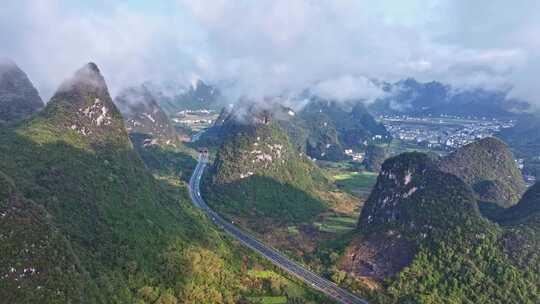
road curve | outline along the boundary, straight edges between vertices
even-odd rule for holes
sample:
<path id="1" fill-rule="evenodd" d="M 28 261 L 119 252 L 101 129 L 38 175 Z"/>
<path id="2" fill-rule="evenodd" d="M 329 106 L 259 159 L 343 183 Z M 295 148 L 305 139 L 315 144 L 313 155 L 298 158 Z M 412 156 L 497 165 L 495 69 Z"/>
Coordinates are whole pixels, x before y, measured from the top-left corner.
<path id="1" fill-rule="evenodd" d="M 208 206 L 200 194 L 200 182 L 207 163 L 207 155 L 199 155 L 199 161 L 190 180 L 189 191 L 191 199 L 195 206 L 199 208 L 222 230 L 226 232 L 243 244 L 261 255 L 277 266 L 297 277 L 309 285 L 325 294 L 331 298 L 341 303 L 348 304 L 368 304 L 368 302 L 339 287 L 334 283 L 321 277 L 300 265 L 271 247 L 264 244 L 248 233 L 238 228 L 225 220 Z"/>

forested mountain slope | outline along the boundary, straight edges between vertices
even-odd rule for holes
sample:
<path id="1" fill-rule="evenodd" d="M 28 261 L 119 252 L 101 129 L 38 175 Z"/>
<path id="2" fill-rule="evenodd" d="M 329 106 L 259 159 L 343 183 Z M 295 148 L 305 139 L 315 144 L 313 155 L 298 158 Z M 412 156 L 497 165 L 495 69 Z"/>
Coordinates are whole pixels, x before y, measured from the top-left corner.
<path id="1" fill-rule="evenodd" d="M 0 294 L 11 303 L 143 303 L 233 303 L 246 293 L 244 284 L 254 284 L 254 293 L 261 289 L 257 280 L 240 273 L 250 265 L 249 258 L 223 240 L 207 219 L 192 208 L 184 190 L 176 183 L 161 184 L 150 174 L 131 144 L 122 117 L 112 101 L 104 79 L 96 65 L 90 63 L 75 73 L 73 77 L 65 81 L 43 111 L 14 127 L 0 129 L 0 236 L 2 245 Z"/>
<path id="2" fill-rule="evenodd" d="M 34 113 L 43 108 L 44 104 L 39 94 L 25 73 L 12 61 L 8 59 L 4 59 L 0 58 L 0 124 L 13 123 Z"/>

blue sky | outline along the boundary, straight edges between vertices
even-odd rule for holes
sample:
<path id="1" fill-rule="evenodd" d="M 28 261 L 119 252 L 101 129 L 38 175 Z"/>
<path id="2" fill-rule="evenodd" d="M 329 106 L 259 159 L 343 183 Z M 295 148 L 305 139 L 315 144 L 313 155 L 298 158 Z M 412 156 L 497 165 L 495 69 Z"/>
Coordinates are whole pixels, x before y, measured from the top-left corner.
<path id="1" fill-rule="evenodd" d="M 459 88 L 481 87 L 493 89 L 511 89 L 511 95 L 537 102 L 540 91 L 534 80 L 540 67 L 540 1 L 526 0 L 507 1 L 499 0 L 417 0 L 413 1 L 317 0 L 168 0 L 158 1 L 126 0 L 122 1 L 4 0 L 0 16 L 0 40 L 4 42 L 0 56 L 11 57 L 24 68 L 46 98 L 62 80 L 87 61 L 94 61 L 101 67 L 114 93 L 123 87 L 149 80 L 188 83 L 198 78 L 217 83 L 228 83 L 230 98 L 246 95 L 256 98 L 299 90 L 320 84 L 329 92 L 342 89 L 340 96 L 349 97 L 345 92 L 367 98 L 374 98 L 378 94 L 366 79 L 375 78 L 392 81 L 407 77 L 414 77 L 424 81 L 439 80 Z"/>

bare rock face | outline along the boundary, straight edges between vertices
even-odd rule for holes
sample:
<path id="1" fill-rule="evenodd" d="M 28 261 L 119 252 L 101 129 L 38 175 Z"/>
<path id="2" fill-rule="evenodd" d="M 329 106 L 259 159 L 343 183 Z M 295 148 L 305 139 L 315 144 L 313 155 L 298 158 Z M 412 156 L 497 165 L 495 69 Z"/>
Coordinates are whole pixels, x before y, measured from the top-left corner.
<path id="1" fill-rule="evenodd" d="M 0 124 L 15 122 L 28 116 L 40 110 L 44 105 L 42 100 L 37 91 L 27 76 L 15 63 L 8 59 L 0 59 Z"/>
<path id="2" fill-rule="evenodd" d="M 168 117 L 158 104 L 148 89 L 143 86 L 125 89 L 115 100 L 115 101 L 125 119 L 128 132 L 132 135 L 140 135 L 141 145 L 146 146 L 157 145 L 165 147 L 176 147 L 179 145 L 175 129 Z"/>
<path id="3" fill-rule="evenodd" d="M 345 254 L 342 269 L 357 276 L 364 277 L 370 277 L 376 279 L 383 279 L 391 276 L 397 273 L 402 269 L 410 264 L 413 259 L 416 252 L 416 247 L 415 243 L 403 237 L 395 231 L 389 231 L 386 233 L 357 239 L 350 245 Z"/>

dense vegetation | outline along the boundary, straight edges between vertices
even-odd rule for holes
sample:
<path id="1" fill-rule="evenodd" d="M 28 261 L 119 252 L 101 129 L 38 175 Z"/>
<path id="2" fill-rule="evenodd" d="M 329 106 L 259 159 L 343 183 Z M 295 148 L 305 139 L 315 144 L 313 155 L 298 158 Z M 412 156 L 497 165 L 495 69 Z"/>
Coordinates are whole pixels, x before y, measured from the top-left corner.
<path id="1" fill-rule="evenodd" d="M 44 106 L 43 102 L 38 93 L 26 75 L 15 63 L 8 59 L 4 59 L 0 58 L 0 125 L 15 122 L 36 112 Z"/>
<path id="2" fill-rule="evenodd" d="M 459 149 L 441 160 L 440 166 L 443 171 L 448 172 L 457 176 L 474 189 L 478 195 L 480 200 L 486 202 L 491 202 L 503 207 L 508 207 L 518 202 L 526 187 L 521 173 L 516 164 L 513 156 L 504 142 L 494 138 L 487 138 L 474 142 Z"/>
<path id="3" fill-rule="evenodd" d="M 54 225 L 66 239 L 83 272 L 90 276 L 89 284 L 95 285 L 98 289 L 81 289 L 88 301 L 115 302 L 134 302 L 139 298 L 138 290 L 146 286 L 154 288 L 159 296 L 171 298 L 184 292 L 184 287 L 175 281 L 175 276 L 165 269 L 176 260 L 165 258 L 167 253 L 192 246 L 222 246 L 217 234 L 211 231 L 200 217 L 188 208 L 178 208 L 178 198 L 163 190 L 146 170 L 140 159 L 131 146 L 120 115 L 112 103 L 95 67 L 91 65 L 84 68 L 55 95 L 41 114 L 30 120 L 23 122 L 13 129 L 1 129 L 0 169 L 11 178 L 23 195 L 46 209 Z M 101 100 L 110 112 L 106 119 L 110 123 L 98 125 L 94 116 L 86 116 L 87 120 L 79 119 L 77 109 L 91 107 L 97 99 Z M 61 277 L 54 288 L 63 296 L 60 302 L 76 300 L 67 291 L 72 284 L 70 275 Z M 32 292 L 27 291 L 24 297 L 18 298 L 18 302 L 22 303 L 31 301 Z M 53 270 L 46 266 L 54 260 L 50 260 L 37 266 L 45 273 Z M 97 81 L 97 87 L 89 81 L 80 82 L 83 75 Z M 54 302 L 56 298 L 45 295 L 39 302 Z M 12 240 L 17 244 L 26 240 Z M 62 255 L 62 246 L 56 248 Z M 70 125 L 78 125 L 73 130 Z"/>
<path id="4" fill-rule="evenodd" d="M 520 223 L 527 222 L 530 218 L 534 223 L 534 218 L 540 216 L 540 181 L 527 190 L 518 204 L 515 205 L 508 209 L 507 209 L 500 213 L 498 220 L 504 223 Z"/>
<path id="5" fill-rule="evenodd" d="M 505 247 L 508 242 L 508 234 L 517 232 L 506 232 L 492 223 L 485 221 L 478 220 L 471 223 L 466 223 L 454 230 L 449 231 L 447 236 L 442 237 L 431 245 L 426 244 L 422 246 L 411 265 L 404 269 L 397 277 L 390 280 L 386 295 L 380 298 L 380 302 L 385 303 L 536 303 L 540 301 L 540 283 L 538 254 L 534 259 L 528 260 L 526 264 L 520 265 L 513 256 L 522 257 L 523 253 L 518 252 L 519 248 Z"/>
<path id="6" fill-rule="evenodd" d="M 345 148 L 363 152 L 368 144 L 386 143 L 390 141 L 391 137 L 383 124 L 377 122 L 367 111 L 361 102 L 349 104 L 341 104 L 334 101 L 323 100 L 313 96 L 307 104 L 297 112 L 292 109 L 273 101 L 264 105 L 251 105 L 242 103 L 235 105 L 234 112 L 229 109 L 224 109 L 213 127 L 203 137 L 207 137 L 209 143 L 221 142 L 228 132 L 224 127 L 227 121 L 236 120 L 243 120 L 250 121 L 255 114 L 263 111 L 270 115 L 275 124 L 280 126 L 287 134 L 294 147 L 301 152 L 305 153 L 312 158 L 320 160 L 339 161 L 351 158 L 345 154 Z"/>
<path id="7" fill-rule="evenodd" d="M 538 186 L 531 188 L 520 203 L 506 211 L 514 218 L 501 226 L 482 217 L 477 210 L 476 198 L 471 188 L 456 177 L 440 171 L 436 160 L 420 153 L 409 153 L 392 158 L 385 162 L 377 183 L 362 212 L 359 224 L 359 233 L 345 253 L 343 264 L 344 269 L 380 280 L 381 288 L 378 292 L 366 291 L 358 281 L 347 279 L 342 281 L 353 289 L 358 289 L 370 295 L 374 303 L 537 303 L 540 299 L 540 277 L 538 273 L 540 266 L 538 227 L 538 216 L 527 216 L 535 213 L 538 205 Z"/>
<path id="8" fill-rule="evenodd" d="M 347 158 L 344 153 L 344 149 L 365 150 L 367 144 L 374 143 L 382 143 L 390 141 L 390 135 L 383 125 L 379 123 L 371 116 L 360 102 L 352 106 L 351 110 L 347 111 L 344 105 L 339 104 L 335 102 L 313 98 L 298 114 L 304 123 L 308 135 L 307 139 L 306 148 L 307 153 L 312 157 L 317 159 L 337 161 Z"/>
<path id="9" fill-rule="evenodd" d="M 477 217 L 478 213 L 475 199 L 469 188 L 461 181 L 457 177 L 439 170 L 435 162 L 423 153 L 405 153 L 392 158 L 385 162 L 373 191 L 363 207 L 359 223 L 363 231 L 377 231 L 383 229 L 396 229 L 404 233 L 413 233 L 415 238 L 421 235 L 439 234 L 458 225 L 472 217 Z"/>
<path id="10" fill-rule="evenodd" d="M 86 295 L 88 302 L 96 301 L 97 286 L 90 281 L 88 274 L 82 267 L 80 262 L 67 241 L 57 229 L 44 208 L 23 197 L 9 177 L 0 172 L 0 252 L 0 263 L 1 267 L 0 274 L 0 297 L 7 303 L 40 303 L 46 300 L 52 303 L 63 303 L 67 298 L 81 303 Z"/>
<path id="11" fill-rule="evenodd" d="M 307 158 L 301 154 L 293 147 L 285 133 L 274 123 L 261 123 L 245 124 L 237 123 L 230 121 L 227 126 L 229 136 L 219 150 L 205 190 L 212 205 L 222 212 L 257 219 L 261 217 L 268 218 L 278 222 L 300 222 L 310 219 L 324 210 L 326 205 L 315 192 L 331 189 L 329 182 L 320 170 Z"/>
<path id="12" fill-rule="evenodd" d="M 376 145 L 368 145 L 365 152 L 365 157 L 363 163 L 368 170 L 375 172 L 379 172 L 383 163 L 388 157 L 388 150 L 383 147 Z"/>
<path id="13" fill-rule="evenodd" d="M 129 141 L 122 117 L 112 102 L 103 78 L 95 65 L 90 63 L 65 82 L 41 113 L 12 127 L 0 129 L 0 266 L 0 294 L 5 301 L 15 303 L 233 303 L 245 295 L 268 295 L 271 291 L 266 286 L 275 280 L 268 278 L 266 284 L 257 285 L 261 279 L 246 277 L 242 273 L 262 262 L 235 247 L 229 245 L 200 212 L 191 207 L 184 187 L 173 174 L 184 171 L 178 167 L 190 162 L 186 154 L 154 153 L 150 148 L 145 156 L 155 160 L 146 164 L 160 179 L 154 179 Z M 310 293 L 301 295 L 309 300 L 318 298 Z M 170 157 L 184 157 L 184 160 L 166 161 Z M 252 289 L 245 289 L 250 284 L 255 284 Z"/>
<path id="14" fill-rule="evenodd" d="M 423 244 L 413 263 L 395 278 L 391 280 L 388 289 L 388 297 L 382 297 L 383 301 L 396 303 L 409 302 L 430 303 L 451 302 L 490 303 L 536 303 L 540 301 L 540 257 L 538 253 L 540 249 L 540 188 L 538 183 L 526 193 L 518 204 L 506 210 L 499 220 L 503 226 L 481 219 L 463 223 L 455 230 L 450 230 L 448 234 L 429 244 Z"/>

